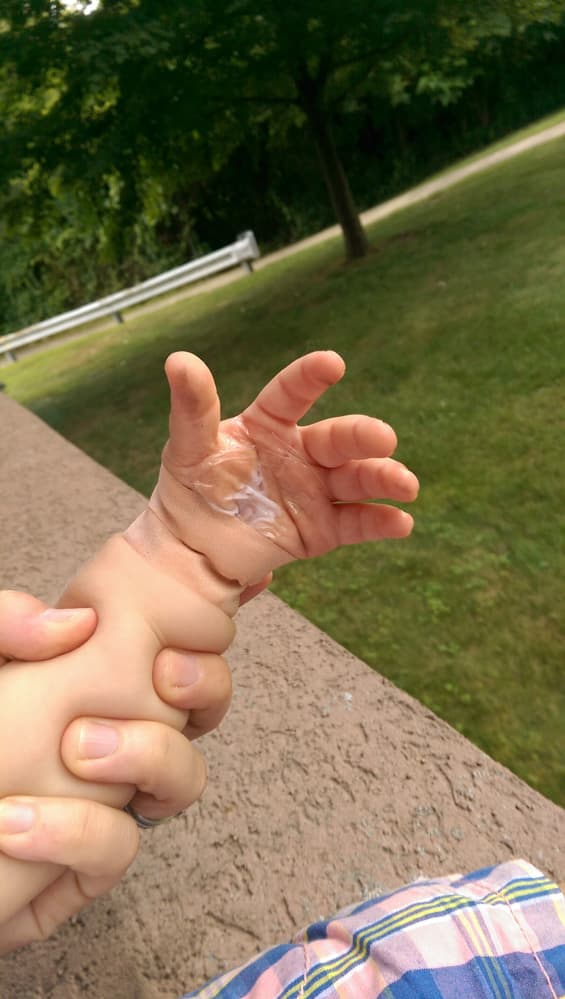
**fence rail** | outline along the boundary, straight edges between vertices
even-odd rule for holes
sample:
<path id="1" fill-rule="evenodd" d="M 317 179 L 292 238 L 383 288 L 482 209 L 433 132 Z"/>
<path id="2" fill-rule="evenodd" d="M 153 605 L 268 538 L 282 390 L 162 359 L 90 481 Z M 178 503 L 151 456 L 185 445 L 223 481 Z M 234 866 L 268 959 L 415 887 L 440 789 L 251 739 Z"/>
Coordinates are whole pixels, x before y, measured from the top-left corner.
<path id="1" fill-rule="evenodd" d="M 4 355 L 13 362 L 17 359 L 16 349 L 106 316 L 113 315 L 119 323 L 123 322 L 123 310 L 156 296 L 240 265 L 252 272 L 252 263 L 260 254 L 253 232 L 248 231 L 237 237 L 236 242 L 219 250 L 151 278 L 131 288 L 123 290 L 81 307 L 64 313 L 11 334 L 0 337 L 0 356 Z"/>

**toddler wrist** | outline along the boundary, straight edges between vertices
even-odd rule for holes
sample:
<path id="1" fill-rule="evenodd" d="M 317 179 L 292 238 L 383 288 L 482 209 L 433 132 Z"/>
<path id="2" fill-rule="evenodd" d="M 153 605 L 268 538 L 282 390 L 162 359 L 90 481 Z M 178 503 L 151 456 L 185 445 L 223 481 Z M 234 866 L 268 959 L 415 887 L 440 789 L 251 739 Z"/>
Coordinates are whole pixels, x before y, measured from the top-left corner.
<path id="1" fill-rule="evenodd" d="M 237 610 L 242 588 L 236 581 L 225 578 L 218 574 L 212 564 L 205 555 L 190 547 L 183 539 L 179 538 L 152 506 L 151 502 L 145 511 L 128 527 L 123 536 L 127 543 L 147 562 L 185 586 L 190 587 L 233 618 Z"/>

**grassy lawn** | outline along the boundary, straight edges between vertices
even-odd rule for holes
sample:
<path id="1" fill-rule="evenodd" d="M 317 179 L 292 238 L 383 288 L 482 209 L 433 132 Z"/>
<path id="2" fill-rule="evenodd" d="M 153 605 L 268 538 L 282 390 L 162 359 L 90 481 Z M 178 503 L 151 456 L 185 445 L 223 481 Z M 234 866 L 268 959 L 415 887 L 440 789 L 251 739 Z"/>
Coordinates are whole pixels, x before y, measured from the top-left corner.
<path id="1" fill-rule="evenodd" d="M 161 363 L 171 350 L 187 348 L 203 356 L 216 375 L 227 416 L 239 410 L 271 373 L 300 353 L 320 346 L 339 350 L 348 362 L 348 374 L 313 414 L 370 412 L 394 424 L 400 439 L 399 457 L 417 471 L 423 483 L 411 540 L 345 550 L 319 561 L 280 570 L 273 589 L 284 599 L 381 672 L 406 689 L 545 794 L 565 805 L 563 661 L 565 588 L 563 418 L 565 358 L 563 327 L 565 312 L 565 141 L 540 147 L 379 224 L 371 230 L 372 252 L 367 259 L 345 267 L 339 240 L 320 245 L 218 291 L 174 304 L 118 327 L 53 348 L 1 369 L 7 391 L 120 476 L 146 494 L 154 481 L 166 428 L 168 403 Z"/>

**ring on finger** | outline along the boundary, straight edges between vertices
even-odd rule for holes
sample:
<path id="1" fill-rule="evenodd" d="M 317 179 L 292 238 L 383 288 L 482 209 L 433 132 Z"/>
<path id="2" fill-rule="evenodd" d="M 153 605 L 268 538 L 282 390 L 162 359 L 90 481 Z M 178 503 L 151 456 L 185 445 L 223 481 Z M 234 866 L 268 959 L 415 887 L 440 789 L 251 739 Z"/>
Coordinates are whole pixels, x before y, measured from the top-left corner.
<path id="1" fill-rule="evenodd" d="M 166 822 L 174 816 L 167 816 L 160 818 L 151 818 L 143 815 L 136 810 L 130 802 L 124 806 L 123 811 L 135 820 L 137 827 L 144 830 L 153 828 Z"/>

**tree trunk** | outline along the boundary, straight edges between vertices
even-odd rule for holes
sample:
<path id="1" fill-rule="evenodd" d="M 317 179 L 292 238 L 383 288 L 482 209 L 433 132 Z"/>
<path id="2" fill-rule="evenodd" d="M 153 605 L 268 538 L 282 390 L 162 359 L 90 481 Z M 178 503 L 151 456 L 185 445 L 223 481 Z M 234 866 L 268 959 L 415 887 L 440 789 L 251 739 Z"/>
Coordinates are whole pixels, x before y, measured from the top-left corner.
<path id="1" fill-rule="evenodd" d="M 368 242 L 353 199 L 347 178 L 336 148 L 327 111 L 323 107 L 321 96 L 321 87 L 309 76 L 305 74 L 296 83 L 299 94 L 300 106 L 305 113 L 313 135 L 322 171 L 334 212 L 343 232 L 347 260 L 364 257 L 368 251 Z"/>

